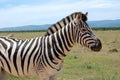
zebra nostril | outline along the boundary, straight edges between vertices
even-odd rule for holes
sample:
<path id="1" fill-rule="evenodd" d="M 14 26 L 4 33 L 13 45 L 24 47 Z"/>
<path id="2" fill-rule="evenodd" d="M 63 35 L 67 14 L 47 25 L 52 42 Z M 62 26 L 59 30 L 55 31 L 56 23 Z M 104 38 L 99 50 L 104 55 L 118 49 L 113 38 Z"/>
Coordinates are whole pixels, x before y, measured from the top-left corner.
<path id="1" fill-rule="evenodd" d="M 100 51 L 102 47 L 101 41 L 98 39 L 97 38 L 95 45 L 91 46 L 91 50 L 96 51 Z"/>

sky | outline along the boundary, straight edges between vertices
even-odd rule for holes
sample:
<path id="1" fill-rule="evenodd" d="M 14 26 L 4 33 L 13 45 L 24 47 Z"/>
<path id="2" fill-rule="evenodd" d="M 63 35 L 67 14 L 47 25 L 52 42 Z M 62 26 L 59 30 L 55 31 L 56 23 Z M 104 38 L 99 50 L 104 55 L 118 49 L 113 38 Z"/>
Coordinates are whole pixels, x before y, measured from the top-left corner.
<path id="1" fill-rule="evenodd" d="M 88 21 L 103 20 L 111 20 L 120 19 L 120 0 L 0 0 L 0 28 L 9 27 L 13 27 L 27 25 L 34 25 L 51 24 L 56 23 L 56 22 L 69 15 L 72 13 L 76 12 L 80 12 L 84 13 L 88 12 Z"/>

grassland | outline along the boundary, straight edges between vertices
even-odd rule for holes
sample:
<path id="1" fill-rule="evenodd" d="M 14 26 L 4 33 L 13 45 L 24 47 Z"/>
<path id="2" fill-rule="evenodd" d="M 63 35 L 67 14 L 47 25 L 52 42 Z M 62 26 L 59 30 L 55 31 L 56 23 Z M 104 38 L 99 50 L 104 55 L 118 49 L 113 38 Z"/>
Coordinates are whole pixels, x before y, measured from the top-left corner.
<path id="1" fill-rule="evenodd" d="M 103 47 L 101 51 L 99 52 L 94 52 L 84 47 L 83 47 L 76 45 L 73 48 L 68 54 L 68 55 L 65 59 L 64 64 L 62 69 L 58 75 L 58 80 L 120 80 L 120 30 L 108 30 L 104 31 L 98 30 L 93 32 L 101 39 Z M 40 36 L 44 35 L 44 32 L 2 32 L 1 31 L 0 36 L 5 36 L 9 34 L 13 34 L 14 36 L 15 37 L 23 39 L 37 37 L 35 36 Z M 39 80 L 38 77 L 26 78 L 19 78 L 11 76 L 10 75 L 8 80 Z"/>

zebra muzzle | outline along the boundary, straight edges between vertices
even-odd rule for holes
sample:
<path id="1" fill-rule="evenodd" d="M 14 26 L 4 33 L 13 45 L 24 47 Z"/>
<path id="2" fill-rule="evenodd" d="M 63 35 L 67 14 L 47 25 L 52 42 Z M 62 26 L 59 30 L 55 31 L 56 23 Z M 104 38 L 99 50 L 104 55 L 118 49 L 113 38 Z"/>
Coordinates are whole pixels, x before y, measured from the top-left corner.
<path id="1" fill-rule="evenodd" d="M 91 46 L 91 50 L 94 51 L 98 52 L 99 51 L 101 50 L 102 46 L 101 42 L 98 38 L 93 46 Z"/>

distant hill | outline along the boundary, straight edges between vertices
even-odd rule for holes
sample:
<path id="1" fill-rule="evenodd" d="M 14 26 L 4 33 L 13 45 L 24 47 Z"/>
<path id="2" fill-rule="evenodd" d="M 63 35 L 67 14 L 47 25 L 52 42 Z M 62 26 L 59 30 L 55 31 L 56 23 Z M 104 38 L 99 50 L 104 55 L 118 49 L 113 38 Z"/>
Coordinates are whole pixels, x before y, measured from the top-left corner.
<path id="1" fill-rule="evenodd" d="M 107 28 L 112 27 L 120 27 L 120 19 L 116 19 L 118 20 L 107 20 L 95 21 L 88 21 L 88 24 L 92 27 L 105 27 L 103 28 L 109 27 Z"/>
<path id="2" fill-rule="evenodd" d="M 48 26 L 49 28 L 51 24 L 48 24 L 44 25 L 28 25 L 16 27 L 10 27 L 4 28 L 0 28 L 0 31 L 29 31 L 34 30 L 32 31 L 37 30 L 47 30 L 48 28 Z M 89 27 L 96 28 L 100 27 L 105 28 L 116 27 L 120 27 L 120 19 L 116 19 L 118 20 L 108 20 L 94 21 L 88 21 L 88 24 L 91 26 Z"/>
<path id="3" fill-rule="evenodd" d="M 46 25 L 28 25 L 16 27 L 10 27 L 4 28 L 0 28 L 0 31 L 29 31 L 42 30 L 47 30 L 50 25 L 48 24 Z"/>

